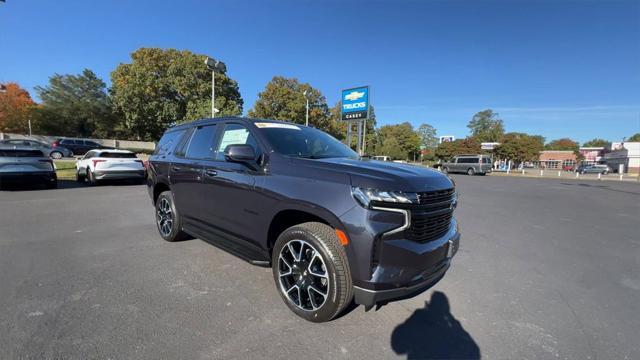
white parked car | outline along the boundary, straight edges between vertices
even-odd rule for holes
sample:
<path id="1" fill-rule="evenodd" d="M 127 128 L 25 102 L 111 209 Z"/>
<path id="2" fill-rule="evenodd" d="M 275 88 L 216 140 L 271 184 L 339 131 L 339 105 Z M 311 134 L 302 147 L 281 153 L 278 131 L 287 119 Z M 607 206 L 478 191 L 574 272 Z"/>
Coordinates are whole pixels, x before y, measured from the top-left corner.
<path id="1" fill-rule="evenodd" d="M 141 182 L 145 180 L 146 176 L 144 165 L 142 160 L 137 158 L 134 152 L 123 150 L 113 150 L 95 149 L 87 152 L 76 164 L 76 179 L 80 182 L 87 180 L 90 184 L 94 185 L 101 180 L 116 180 L 127 179 L 138 180 Z"/>

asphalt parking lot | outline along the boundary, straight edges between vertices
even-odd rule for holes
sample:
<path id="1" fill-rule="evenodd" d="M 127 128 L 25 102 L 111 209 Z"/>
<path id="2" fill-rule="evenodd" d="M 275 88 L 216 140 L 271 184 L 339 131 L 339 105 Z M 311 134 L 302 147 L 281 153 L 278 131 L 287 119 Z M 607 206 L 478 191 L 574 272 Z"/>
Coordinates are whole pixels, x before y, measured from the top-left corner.
<path id="1" fill-rule="evenodd" d="M 292 315 L 277 293 L 269 269 L 255 267 L 200 240 L 166 244 L 156 233 L 152 207 L 143 185 L 80 186 L 62 181 L 60 190 L 0 191 L 0 347 L 3 358 L 172 358 L 363 358 L 514 358 L 640 359 L 640 184 L 554 179 L 455 176 L 461 196 L 457 214 L 463 235 L 462 245 L 450 271 L 438 285 L 415 298 L 393 303 L 368 313 L 360 306 L 328 324 L 311 324 Z"/>

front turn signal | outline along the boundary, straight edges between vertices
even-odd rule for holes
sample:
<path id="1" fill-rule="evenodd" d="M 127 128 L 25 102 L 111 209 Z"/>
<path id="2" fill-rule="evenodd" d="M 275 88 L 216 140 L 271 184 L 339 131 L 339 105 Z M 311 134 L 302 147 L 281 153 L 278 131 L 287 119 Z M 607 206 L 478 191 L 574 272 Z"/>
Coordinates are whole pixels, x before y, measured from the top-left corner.
<path id="1" fill-rule="evenodd" d="M 336 229 L 335 231 L 337 236 L 339 240 L 341 245 L 345 246 L 349 244 L 349 241 L 347 236 L 343 231 Z"/>

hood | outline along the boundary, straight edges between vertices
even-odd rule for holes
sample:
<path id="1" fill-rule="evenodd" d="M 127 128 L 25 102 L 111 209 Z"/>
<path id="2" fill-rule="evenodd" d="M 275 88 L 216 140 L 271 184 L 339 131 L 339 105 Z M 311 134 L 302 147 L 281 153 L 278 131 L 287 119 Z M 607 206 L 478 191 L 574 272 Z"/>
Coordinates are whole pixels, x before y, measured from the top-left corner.
<path id="1" fill-rule="evenodd" d="M 423 166 L 364 159 L 338 158 L 316 159 L 298 159 L 292 159 L 296 165 L 349 174 L 352 186 L 392 191 L 421 192 L 454 188 L 454 183 L 448 176 L 437 171 Z"/>

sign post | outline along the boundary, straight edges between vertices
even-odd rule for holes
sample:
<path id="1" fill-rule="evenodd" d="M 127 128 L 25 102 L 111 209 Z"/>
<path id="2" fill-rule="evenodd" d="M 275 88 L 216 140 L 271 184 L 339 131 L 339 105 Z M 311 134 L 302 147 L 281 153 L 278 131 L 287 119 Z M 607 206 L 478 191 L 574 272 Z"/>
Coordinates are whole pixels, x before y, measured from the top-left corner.
<path id="1" fill-rule="evenodd" d="M 341 119 L 347 122 L 347 136 L 346 143 L 349 147 L 351 144 L 351 131 L 353 123 L 356 123 L 357 129 L 357 150 L 358 154 L 363 155 L 365 142 L 364 138 L 366 123 L 366 121 L 369 117 L 369 86 L 364 86 L 342 90 L 341 103 Z"/>

